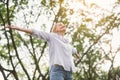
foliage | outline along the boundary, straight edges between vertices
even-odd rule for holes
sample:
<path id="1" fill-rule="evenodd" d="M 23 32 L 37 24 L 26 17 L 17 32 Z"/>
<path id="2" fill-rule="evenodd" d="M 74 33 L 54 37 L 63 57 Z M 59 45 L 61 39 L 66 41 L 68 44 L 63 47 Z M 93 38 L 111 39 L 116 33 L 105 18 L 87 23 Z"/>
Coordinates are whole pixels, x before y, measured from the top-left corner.
<path id="1" fill-rule="evenodd" d="M 90 4 L 93 6 L 90 6 L 86 3 L 83 1 L 78 2 L 86 8 L 84 9 L 78 9 L 76 12 L 75 9 L 70 7 L 71 3 L 68 2 L 64 0 L 31 0 L 2 0 L 0 3 L 0 57 L 0 72 L 2 73 L 1 78 L 2 75 L 5 80 L 11 79 L 22 80 L 49 80 L 48 56 L 48 50 L 47 43 L 37 39 L 31 36 L 21 32 L 7 29 L 5 29 L 5 25 L 7 24 L 12 25 L 10 24 L 15 24 L 20 26 L 24 26 L 26 28 L 35 28 L 43 30 L 47 30 L 47 25 L 51 28 L 49 32 L 50 32 L 55 22 L 62 22 L 67 25 L 68 30 L 66 34 L 72 38 L 71 44 L 75 46 L 77 49 L 80 56 L 80 59 L 75 59 L 75 65 L 77 66 L 78 70 L 77 72 L 73 74 L 74 78 L 74 80 L 118 80 L 120 77 L 120 71 L 119 67 L 115 68 L 114 67 L 114 61 L 116 56 L 120 51 L 118 46 L 115 50 L 113 45 L 112 44 L 112 37 L 114 32 L 113 31 L 117 29 L 117 31 L 120 31 L 120 13 L 118 12 L 113 11 L 117 9 L 119 10 L 119 5 L 120 1 L 117 2 L 110 13 L 106 14 L 107 11 L 99 7 L 98 8 L 96 4 Z M 108 71 L 108 72 L 101 69 L 100 65 L 105 64 L 104 61 L 110 61 L 111 65 Z M 100 13 L 94 12 L 94 10 L 99 10 L 102 12 Z M 103 46 L 104 44 L 105 48 Z"/>

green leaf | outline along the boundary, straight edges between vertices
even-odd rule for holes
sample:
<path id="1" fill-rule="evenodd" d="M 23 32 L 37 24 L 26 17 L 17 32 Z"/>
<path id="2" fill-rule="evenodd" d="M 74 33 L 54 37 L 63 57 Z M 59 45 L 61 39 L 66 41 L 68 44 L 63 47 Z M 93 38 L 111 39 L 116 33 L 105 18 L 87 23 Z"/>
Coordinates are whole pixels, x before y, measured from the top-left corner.
<path id="1" fill-rule="evenodd" d="M 46 0 L 42 0 L 41 3 L 41 4 L 45 6 L 46 4 Z"/>
<path id="2" fill-rule="evenodd" d="M 9 8 L 11 12 L 12 11 L 14 10 L 14 5 L 13 5 Z"/>

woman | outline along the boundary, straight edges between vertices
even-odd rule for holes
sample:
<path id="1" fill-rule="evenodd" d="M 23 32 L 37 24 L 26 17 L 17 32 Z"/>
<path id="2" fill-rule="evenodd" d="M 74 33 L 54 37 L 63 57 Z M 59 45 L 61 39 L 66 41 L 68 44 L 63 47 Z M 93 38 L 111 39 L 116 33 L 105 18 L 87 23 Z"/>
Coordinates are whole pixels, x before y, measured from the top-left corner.
<path id="1" fill-rule="evenodd" d="M 50 67 L 50 80 L 73 80 L 72 77 L 72 71 L 73 73 L 76 69 L 73 62 L 72 53 L 76 53 L 77 52 L 75 48 L 74 48 L 69 44 L 68 40 L 64 38 L 65 32 L 66 32 L 66 28 L 64 24 L 62 23 L 56 23 L 53 28 L 52 33 L 48 33 L 40 31 L 38 31 L 33 29 L 31 30 L 18 27 L 12 26 L 8 26 L 5 28 L 9 28 L 25 32 L 37 37 L 40 39 L 47 41 L 49 45 L 49 51 Z"/>

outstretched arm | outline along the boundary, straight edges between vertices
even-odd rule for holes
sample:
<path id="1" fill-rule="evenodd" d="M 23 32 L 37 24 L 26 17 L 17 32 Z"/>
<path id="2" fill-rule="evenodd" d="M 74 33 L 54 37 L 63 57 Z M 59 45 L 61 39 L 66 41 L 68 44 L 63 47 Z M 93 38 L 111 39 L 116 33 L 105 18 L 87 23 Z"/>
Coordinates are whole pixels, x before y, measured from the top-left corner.
<path id="1" fill-rule="evenodd" d="M 21 27 L 11 26 L 9 25 L 4 28 L 7 28 L 12 29 L 24 32 L 32 35 L 39 38 L 40 39 L 44 39 L 42 40 L 49 41 L 50 39 L 51 34 L 50 36 L 50 34 L 45 32 L 33 29 L 29 30 L 31 29 L 19 28 Z"/>
<path id="2" fill-rule="evenodd" d="M 8 28 L 20 31 L 31 34 L 33 33 L 33 31 L 29 29 L 21 28 L 20 27 L 12 26 L 9 25 L 5 27 Z"/>

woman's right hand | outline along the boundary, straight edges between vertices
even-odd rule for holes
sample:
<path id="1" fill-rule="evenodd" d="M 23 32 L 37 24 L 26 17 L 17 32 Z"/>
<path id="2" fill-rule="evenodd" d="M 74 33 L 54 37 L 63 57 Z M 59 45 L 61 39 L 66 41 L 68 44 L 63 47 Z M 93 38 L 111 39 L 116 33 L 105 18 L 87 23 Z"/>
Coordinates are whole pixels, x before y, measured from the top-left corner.
<path id="1" fill-rule="evenodd" d="M 12 25 L 8 25 L 6 26 L 5 27 L 5 28 L 16 29 L 17 29 L 17 27 Z"/>

